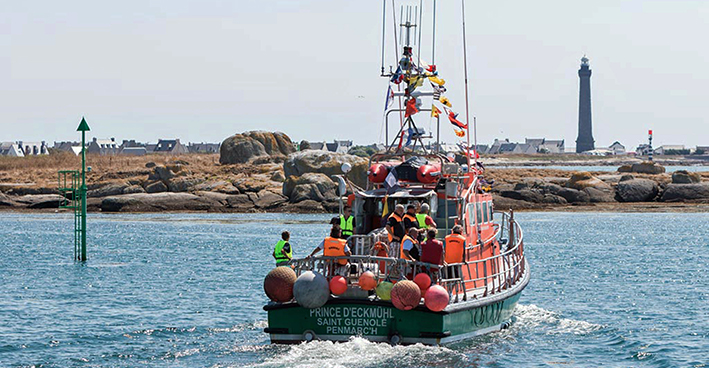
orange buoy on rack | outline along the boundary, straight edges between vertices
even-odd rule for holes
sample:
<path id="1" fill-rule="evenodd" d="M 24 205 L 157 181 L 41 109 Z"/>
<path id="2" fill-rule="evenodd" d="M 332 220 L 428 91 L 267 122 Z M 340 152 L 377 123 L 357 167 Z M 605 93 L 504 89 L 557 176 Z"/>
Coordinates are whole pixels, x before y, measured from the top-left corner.
<path id="1" fill-rule="evenodd" d="M 426 307 L 430 310 L 436 312 L 443 311 L 441 310 L 445 309 L 449 302 L 449 297 L 448 293 L 445 288 L 439 285 L 432 285 L 426 292 L 424 296 L 424 302 Z"/>
<path id="2" fill-rule="evenodd" d="M 361 274 L 359 278 L 358 283 L 361 289 L 368 291 L 373 290 L 375 289 L 377 285 L 377 281 L 374 274 L 370 271 L 367 271 Z"/>
<path id="3" fill-rule="evenodd" d="M 344 293 L 347 289 L 347 280 L 342 276 L 339 275 L 332 278 L 329 283 L 330 291 L 335 295 L 340 295 Z"/>
<path id="4" fill-rule="evenodd" d="M 425 273 L 419 273 L 414 277 L 414 281 L 419 287 L 422 293 L 426 293 L 425 292 L 431 285 L 431 278 Z"/>
<path id="5" fill-rule="evenodd" d="M 407 280 L 402 280 L 395 284 L 391 291 L 391 299 L 392 303 L 397 309 L 404 310 L 410 310 L 419 305 L 421 298 L 421 292 L 419 287 L 413 281 Z"/>

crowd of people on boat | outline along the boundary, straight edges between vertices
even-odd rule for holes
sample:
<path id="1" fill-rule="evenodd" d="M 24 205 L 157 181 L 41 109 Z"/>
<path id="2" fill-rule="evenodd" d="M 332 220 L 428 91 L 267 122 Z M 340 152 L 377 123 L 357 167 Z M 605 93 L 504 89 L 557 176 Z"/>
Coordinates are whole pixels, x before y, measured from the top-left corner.
<path id="1" fill-rule="evenodd" d="M 398 258 L 408 261 L 417 261 L 428 264 L 425 268 L 430 273 L 437 273 L 440 267 L 463 262 L 465 249 L 465 237 L 463 233 L 463 227 L 457 224 L 453 227 L 450 234 L 446 234 L 443 241 L 439 240 L 437 224 L 429 214 L 430 208 L 428 204 L 421 204 L 412 203 L 405 205 L 398 203 L 390 214 L 383 216 L 382 226 L 386 229 L 387 241 L 378 241 L 371 247 L 370 256 Z M 325 237 L 320 243 L 305 259 L 311 258 L 322 251 L 323 256 L 334 257 L 350 257 L 352 253 L 348 244 L 348 240 L 356 231 L 356 223 L 350 207 L 345 205 L 342 215 L 335 217 L 330 221 L 331 227 L 329 236 Z M 292 258 L 293 252 L 288 231 L 284 231 L 276 245 L 273 254 L 277 266 L 287 265 Z M 334 274 L 343 274 L 347 272 L 348 258 L 339 258 L 333 268 Z M 449 268 L 450 272 L 455 272 L 455 268 Z"/>

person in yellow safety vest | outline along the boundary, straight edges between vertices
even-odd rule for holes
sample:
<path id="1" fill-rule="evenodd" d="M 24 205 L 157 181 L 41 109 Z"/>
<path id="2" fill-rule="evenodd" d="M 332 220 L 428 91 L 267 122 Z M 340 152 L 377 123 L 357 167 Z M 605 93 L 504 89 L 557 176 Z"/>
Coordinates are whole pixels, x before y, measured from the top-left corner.
<path id="1" fill-rule="evenodd" d="M 341 233 L 339 226 L 333 226 L 330 233 L 330 236 L 327 237 L 305 258 L 308 259 L 323 250 L 323 255 L 329 257 L 336 257 L 351 256 L 350 250 L 345 239 L 340 239 Z M 330 269 L 330 275 L 341 274 L 342 270 L 346 269 L 348 262 L 347 258 L 341 258 L 336 261 L 336 267 Z"/>
<path id="2" fill-rule="evenodd" d="M 276 261 L 276 266 L 285 266 L 292 258 L 292 248 L 289 243 L 290 233 L 287 231 L 283 231 L 281 235 L 282 239 L 276 243 L 273 255 Z"/>
<path id="3" fill-rule="evenodd" d="M 418 229 L 414 228 L 409 228 L 407 234 L 403 238 L 401 244 L 400 258 L 407 260 L 414 261 L 418 259 L 418 255 L 420 254 L 418 250 L 418 243 L 416 239 L 418 235 Z"/>
<path id="4" fill-rule="evenodd" d="M 339 216 L 339 224 L 341 231 L 341 239 L 347 239 L 354 234 L 355 224 L 355 220 L 351 213 L 351 206 L 345 206 L 343 211 L 343 215 Z"/>
<path id="5" fill-rule="evenodd" d="M 420 208 L 419 213 L 416 214 L 416 218 L 420 229 L 427 229 L 430 227 L 436 227 L 435 221 L 429 216 L 429 212 L 430 208 L 428 204 L 423 203 Z"/>

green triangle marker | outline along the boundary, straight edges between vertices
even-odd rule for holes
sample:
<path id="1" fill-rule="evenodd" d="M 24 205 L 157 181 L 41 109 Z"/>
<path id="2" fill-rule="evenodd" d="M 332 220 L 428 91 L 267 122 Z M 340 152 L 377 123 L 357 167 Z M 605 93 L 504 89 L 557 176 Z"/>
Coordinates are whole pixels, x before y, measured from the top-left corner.
<path id="1" fill-rule="evenodd" d="M 78 125 L 77 131 L 80 131 L 84 132 L 86 131 L 90 131 L 90 129 L 87 123 L 84 118 L 83 116 L 82 119 L 79 126 Z"/>

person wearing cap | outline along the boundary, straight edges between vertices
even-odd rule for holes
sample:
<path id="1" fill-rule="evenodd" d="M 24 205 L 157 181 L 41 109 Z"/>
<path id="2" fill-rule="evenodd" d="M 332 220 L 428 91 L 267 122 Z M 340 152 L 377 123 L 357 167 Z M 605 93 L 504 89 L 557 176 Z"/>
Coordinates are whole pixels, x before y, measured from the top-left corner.
<path id="1" fill-rule="evenodd" d="M 418 221 L 416 217 L 416 208 L 414 204 L 409 204 L 406 208 L 406 213 L 403 217 L 404 222 L 404 226 L 407 230 L 411 228 L 416 228 L 418 231 L 419 227 Z"/>
<path id="2" fill-rule="evenodd" d="M 419 226 L 419 228 L 423 229 L 427 229 L 430 227 L 436 227 L 436 224 L 429 214 L 430 208 L 428 204 L 425 203 L 421 205 L 419 212 L 416 215 L 417 222 Z"/>

